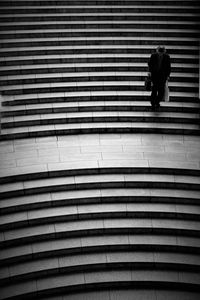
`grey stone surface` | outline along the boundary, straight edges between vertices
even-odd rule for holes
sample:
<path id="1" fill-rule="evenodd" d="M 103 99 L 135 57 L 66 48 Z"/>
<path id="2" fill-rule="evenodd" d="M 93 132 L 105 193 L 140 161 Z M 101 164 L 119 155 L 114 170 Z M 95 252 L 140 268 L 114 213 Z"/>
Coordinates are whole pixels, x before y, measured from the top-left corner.
<path id="1" fill-rule="evenodd" d="M 199 62 L 198 55 L 198 1 L 139 1 L 75 1 L 17 1 L 0 1 L 1 19 L 0 77 L 1 103 L 0 168 L 0 241 L 1 245 L 0 262 L 0 299 L 93 300 L 133 300 L 159 300 L 170 299 L 199 300 L 199 242 L 200 156 L 198 81 Z M 172 71 L 169 83 L 170 91 L 170 102 L 161 101 L 161 108 L 155 112 L 150 109 L 150 92 L 144 90 L 144 79 L 147 74 L 147 60 L 159 43 L 166 45 L 172 61 Z"/>

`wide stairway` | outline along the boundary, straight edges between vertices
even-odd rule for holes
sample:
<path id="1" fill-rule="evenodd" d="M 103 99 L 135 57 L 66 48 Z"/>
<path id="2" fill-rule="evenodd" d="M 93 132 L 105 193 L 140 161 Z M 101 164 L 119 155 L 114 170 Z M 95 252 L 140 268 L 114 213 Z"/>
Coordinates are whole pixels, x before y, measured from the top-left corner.
<path id="1" fill-rule="evenodd" d="M 200 6 L 197 0 L 19 0 L 0 0 L 0 89 L 1 97 L 0 172 L 0 248 L 0 299 L 15 300 L 167 300 L 200 300 L 200 114 L 199 91 L 199 28 Z M 150 105 L 150 92 L 145 91 L 144 80 L 147 74 L 149 58 L 158 45 L 164 44 L 171 58 L 172 71 L 169 83 L 170 102 L 162 102 L 159 111 L 153 112 Z"/>

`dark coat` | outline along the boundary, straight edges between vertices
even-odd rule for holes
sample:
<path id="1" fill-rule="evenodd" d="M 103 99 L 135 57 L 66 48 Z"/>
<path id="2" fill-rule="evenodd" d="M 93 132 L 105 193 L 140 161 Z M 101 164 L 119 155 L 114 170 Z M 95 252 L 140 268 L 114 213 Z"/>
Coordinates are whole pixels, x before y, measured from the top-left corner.
<path id="1" fill-rule="evenodd" d="M 161 60 L 159 56 L 161 54 L 157 53 L 153 53 L 150 58 L 148 65 L 149 65 L 149 72 L 151 72 L 151 77 L 153 82 L 163 83 L 164 84 L 169 76 L 171 71 L 170 57 L 167 53 L 163 53 L 162 56 Z"/>

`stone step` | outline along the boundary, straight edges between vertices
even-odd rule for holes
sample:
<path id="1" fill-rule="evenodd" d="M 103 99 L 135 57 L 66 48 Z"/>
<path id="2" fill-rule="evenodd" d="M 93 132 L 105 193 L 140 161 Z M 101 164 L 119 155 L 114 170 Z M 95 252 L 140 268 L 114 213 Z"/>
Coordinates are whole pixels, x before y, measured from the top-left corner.
<path id="1" fill-rule="evenodd" d="M 63 171 L 59 168 L 56 173 L 54 169 L 49 171 L 50 173 L 46 175 L 46 172 L 43 172 L 43 179 L 40 174 L 29 174 L 33 177 L 27 176 L 22 180 L 19 175 L 14 182 L 12 177 L 8 179 L 6 183 L 1 183 L 1 199 L 9 198 L 15 196 L 31 195 L 40 193 L 69 191 L 89 189 L 109 188 L 110 189 L 119 184 L 118 188 L 150 188 L 157 189 L 155 188 L 163 189 L 178 189 L 199 191 L 200 189 L 199 169 L 184 170 L 173 168 L 166 168 L 166 174 L 165 172 L 165 168 L 155 167 L 151 169 L 152 174 L 144 167 L 139 166 L 134 168 L 130 166 L 125 168 L 121 167 L 121 169 L 116 166 L 111 170 L 107 167 L 105 167 L 100 170 L 91 166 L 87 169 L 81 169 L 81 162 L 78 171 L 76 162 L 71 162 L 71 168 L 67 169 L 65 165 Z M 129 162 L 127 158 L 126 165 L 127 167 Z M 64 176 L 64 172 L 69 175 Z M 133 170 L 132 174 L 129 170 Z M 184 188 L 181 186 L 185 184 Z"/>
<path id="2" fill-rule="evenodd" d="M 71 221 L 74 220 L 99 219 L 99 216 L 107 218 L 115 218 L 119 217 L 124 218 L 125 216 L 132 217 L 137 219 L 141 217 L 143 218 L 147 217 L 158 218 L 162 214 L 164 219 L 187 220 L 200 221 L 200 209 L 198 205 L 169 204 L 143 203 L 129 203 L 120 202 L 116 203 L 102 203 L 74 205 L 70 205 L 59 207 L 43 208 L 33 209 L 28 212 L 17 212 L 8 214 L 4 214 L 1 218 L 0 226 L 1 230 L 5 230 L 25 228 L 29 227 L 31 225 L 40 225 L 55 222 Z"/>
<path id="3" fill-rule="evenodd" d="M 29 14 L 29 16 L 25 15 L 17 14 L 0 14 L 0 21 L 4 22 L 11 21 L 15 22 L 18 21 L 22 22 L 35 21 L 43 22 L 44 21 L 68 21 L 72 20 L 77 21 L 84 20 L 93 21 L 97 19 L 101 21 L 114 20 L 122 21 L 124 20 L 128 20 L 132 21 L 134 19 L 140 21 L 148 20 L 151 21 L 162 21 L 163 19 L 171 21 L 188 21 L 199 22 L 199 15 L 191 13 L 186 13 L 182 14 L 178 13 L 158 13 L 160 12 L 155 13 L 151 12 L 152 13 L 144 13 L 146 12 L 141 13 L 110 13 L 104 14 L 106 13 L 100 13 L 76 14 L 69 14 L 65 13 L 59 14 L 49 14 L 44 16 L 44 14 L 38 15 L 40 14 Z"/>
<path id="4" fill-rule="evenodd" d="M 143 12 L 149 13 L 147 12 L 158 13 L 156 12 L 162 13 L 166 13 L 175 12 L 178 10 L 179 14 L 184 13 L 192 13 L 198 9 L 194 6 L 192 1 L 190 5 L 179 5 L 181 4 L 175 5 L 143 5 L 138 4 L 132 5 L 116 5 L 118 4 L 112 5 L 75 5 L 77 6 L 71 5 L 44 5 L 46 6 L 38 5 L 30 6 L 26 4 L 25 6 L 2 6 L 1 9 L 3 14 L 29 14 L 40 13 L 46 15 L 53 13 L 70 13 L 71 15 L 81 13 L 98 13 L 96 12 L 103 13 L 125 13 L 129 12 L 139 13 Z"/>
<path id="5" fill-rule="evenodd" d="M 53 103 L 48 103 L 44 104 L 42 103 L 22 105 L 10 106 L 8 107 L 2 106 L 1 113 L 2 119 L 5 123 L 5 118 L 7 117 L 18 116 L 25 116 L 41 114 L 63 113 L 82 112 L 101 112 L 109 111 L 130 112 L 146 112 L 151 111 L 150 101 L 146 102 L 134 101 L 112 101 L 114 100 L 108 101 L 90 101 Z M 165 102 L 161 102 L 161 106 L 159 110 L 161 113 L 167 112 L 169 118 L 169 112 L 184 113 L 194 113 L 198 114 L 199 108 L 199 103 L 187 103 Z"/>
<path id="6" fill-rule="evenodd" d="M 66 271 L 70 272 L 74 271 L 77 272 L 83 270 L 87 267 L 87 268 L 94 269 L 95 265 L 101 265 L 106 264 L 110 267 L 116 267 L 118 264 L 126 266 L 127 265 L 127 261 L 131 261 L 131 266 L 137 269 L 144 268 L 148 268 L 152 264 L 156 264 L 157 269 L 161 269 L 161 265 L 168 265 L 170 270 L 177 269 L 185 269 L 185 271 L 194 271 L 194 272 L 199 270 L 199 266 L 198 262 L 195 269 L 194 261 L 199 259 L 199 256 L 194 254 L 182 255 L 179 253 L 174 254 L 169 252 L 159 254 L 155 251 L 141 252 L 143 251 L 135 251 L 132 254 L 131 251 L 125 251 L 121 253 L 120 258 L 116 251 L 112 250 L 109 254 L 107 251 L 100 253 L 99 252 L 95 255 L 91 253 L 84 253 L 80 254 L 78 263 L 77 260 L 77 254 L 71 255 L 73 256 L 64 255 L 58 260 L 52 264 L 51 258 L 41 259 L 36 259 L 31 263 L 30 261 L 24 265 L 28 269 L 29 267 L 29 277 L 32 279 L 36 277 L 36 276 L 40 276 L 43 270 L 50 274 L 56 273 L 56 270 L 59 268 L 62 273 Z M 14 281 L 19 282 L 23 280 L 24 276 L 24 270 L 19 267 L 22 264 L 12 266 L 10 267 L 11 271 L 11 275 L 4 276 L 1 280 L 1 284 L 7 284 Z M 187 258 L 187 261 L 184 261 L 184 258 Z M 17 271 L 17 266 L 19 269 Z M 80 268 L 79 263 L 81 266 Z"/>
<path id="7" fill-rule="evenodd" d="M 99 81 L 103 82 L 108 81 L 137 81 L 135 82 L 144 81 L 146 76 L 147 76 L 147 72 L 121 72 L 115 71 L 117 72 L 83 72 L 65 73 L 59 72 L 61 73 L 56 73 L 50 74 L 52 73 L 40 74 L 35 74 L 12 76 L 0 76 L 0 83 L 1 89 L 9 89 L 8 85 L 9 86 L 36 84 L 47 83 L 64 82 L 68 83 L 70 82 L 85 81 L 83 82 L 90 81 Z M 170 79 L 169 85 L 173 86 L 175 83 L 178 87 L 178 82 L 185 82 L 187 86 L 198 84 L 198 74 L 191 74 L 188 76 L 184 73 L 172 73 Z"/>
<path id="8" fill-rule="evenodd" d="M 145 91 L 118 91 L 96 91 L 65 93 L 66 92 L 54 93 L 43 93 L 35 94 L 19 95 L 15 95 L 3 96 L 3 105 L 6 106 L 21 105 L 34 104 L 41 103 L 41 104 L 58 102 L 59 103 L 65 102 L 96 101 L 128 101 L 126 100 L 133 101 L 150 101 L 150 93 Z M 173 101 L 180 102 L 179 105 L 183 102 L 188 102 L 187 105 L 194 105 L 191 103 L 199 103 L 198 93 L 190 93 L 170 92 L 170 101 L 175 102 Z"/>
<path id="9" fill-rule="evenodd" d="M 100 36 L 86 37 L 77 36 L 78 37 L 57 37 L 45 38 L 47 37 L 39 38 L 15 38 L 15 40 L 3 38 L 1 41 L 0 47 L 4 48 L 7 47 L 14 47 L 18 46 L 22 47 L 45 46 L 58 46 L 58 45 L 62 46 L 69 45 L 67 46 L 84 45 L 93 45 L 91 46 L 98 45 L 96 46 L 103 45 L 133 45 L 140 46 L 156 47 L 158 46 L 158 41 L 157 37 L 153 36 L 149 37 L 142 36 L 138 37 L 137 36 L 133 37 L 129 36 L 117 37 L 113 36 L 107 37 Z M 159 42 L 167 45 L 169 47 L 170 45 L 172 49 L 175 45 L 175 47 L 180 46 L 180 48 L 185 47 L 198 47 L 198 39 L 193 37 L 166 37 L 159 37 Z"/>
<path id="10" fill-rule="evenodd" d="M 170 28 L 177 29 L 191 29 L 195 30 L 200 26 L 199 22 L 189 21 L 144 21 L 139 20 L 137 21 L 123 21 L 106 20 L 98 22 L 94 21 L 59 21 L 27 22 L 1 22 L 0 26 L 4 30 L 8 31 L 13 30 L 38 30 L 42 28 L 44 29 L 58 29 L 77 28 L 81 29 L 82 28 L 140 28 L 152 28 L 157 29 L 155 28 L 162 29 Z"/>
<path id="11" fill-rule="evenodd" d="M 29 216 L 25 213 L 18 213 L 7 215 L 2 217 L 2 221 L 0 226 L 2 231 L 6 232 L 14 229 L 17 235 L 21 228 L 26 229 L 33 226 L 52 224 L 53 223 L 69 222 L 81 220 L 88 220 L 111 219 L 123 218 L 127 217 L 136 219 L 136 223 L 140 218 L 153 219 L 159 219 L 162 214 L 162 219 L 173 221 L 171 222 L 185 220 L 187 224 L 190 220 L 197 224 L 197 231 L 199 228 L 199 210 L 197 206 L 172 207 L 173 205 L 161 205 L 152 204 L 150 205 L 146 204 L 146 209 L 144 204 L 136 204 L 138 205 L 120 203 L 118 204 L 105 204 L 70 206 L 59 208 L 47 209 L 42 209 L 29 212 Z M 189 210 L 186 212 L 186 207 Z M 43 216 L 40 214 L 44 212 Z"/>
<path id="12" fill-rule="evenodd" d="M 2 0 L 0 6 L 12 6 L 12 5 L 16 6 L 22 6 L 26 5 L 30 6 L 41 5 L 45 6 L 52 5 L 70 5 L 77 6 L 85 4 L 83 5 L 97 5 L 95 6 L 102 5 L 134 5 L 153 5 L 157 4 L 166 6 L 167 5 L 180 5 L 180 3 L 184 5 L 188 5 L 199 6 L 199 2 L 196 0 L 168 0 L 163 2 L 158 0 L 148 0 L 150 1 L 144 0 L 113 0 L 79 0 L 75 2 L 71 0 L 33 0 L 24 1 L 22 0 L 15 0 L 17 1 L 11 0 Z"/>
<path id="13" fill-rule="evenodd" d="M 22 56 L 35 55 L 40 55 L 47 54 L 45 55 L 60 54 L 64 54 L 89 53 L 102 53 L 106 52 L 117 53 L 122 53 L 143 54 L 147 54 L 151 53 L 155 50 L 155 46 L 139 45 L 126 45 L 115 44 L 111 45 L 83 45 L 67 46 L 63 45 L 53 46 L 25 47 L 9 48 L 1 48 L 0 51 L 1 55 L 5 57 L 10 56 L 14 56 L 14 57 L 18 55 Z M 188 46 L 170 46 L 166 48 L 170 55 L 190 56 L 191 55 L 198 56 L 198 47 L 192 46 L 188 47 Z"/>
<path id="14" fill-rule="evenodd" d="M 181 220 L 175 219 L 143 217 L 134 219 L 130 217 L 121 217 L 112 218 L 112 216 L 107 218 L 103 217 L 104 221 L 98 218 L 93 220 L 89 218 L 85 220 L 77 220 L 65 222 L 66 221 L 54 222 L 52 219 L 52 223 L 45 225 L 41 223 L 41 226 L 32 224 L 27 228 L 22 229 L 18 228 L 5 231 L 4 230 L 5 240 L 1 242 L 2 251 L 9 247 L 11 249 L 19 245 L 24 246 L 31 243 L 38 244 L 43 241 L 47 241 L 56 240 L 61 238 L 67 242 L 71 238 L 81 238 L 89 236 L 96 236 L 100 237 L 104 234 L 109 235 L 115 234 L 117 229 L 118 236 L 130 234 L 131 235 L 157 235 L 161 236 L 164 235 L 172 236 L 177 235 L 181 237 L 189 237 L 198 238 L 200 233 L 199 228 L 199 222 L 195 220 L 193 222 L 190 220 Z M 54 236 L 56 231 L 56 237 Z M 143 245 L 145 244 L 143 240 Z"/>
<path id="15" fill-rule="evenodd" d="M 47 73 L 49 77 L 54 76 L 53 73 L 66 74 L 72 73 L 79 74 L 86 72 L 88 73 L 93 72 L 127 72 L 127 73 L 131 72 L 143 74 L 147 74 L 147 63 L 126 63 L 70 63 L 44 64 L 36 65 L 38 64 L 30 65 L 22 65 L 2 66 L 0 70 L 0 74 L 2 75 L 2 79 L 10 77 L 9 78 L 13 79 L 16 75 L 20 76 L 26 74 L 27 78 L 33 77 L 38 78 L 44 75 L 38 75 Z M 178 78 L 187 78 L 188 82 L 191 78 L 198 78 L 198 64 L 178 63 L 173 63 L 172 67 L 171 80 Z"/>
<path id="16" fill-rule="evenodd" d="M 18 56 L 22 60 L 27 60 L 30 55 L 32 59 L 36 59 L 36 56 L 46 55 L 47 59 L 51 59 L 51 56 L 56 55 L 61 55 L 65 57 L 67 55 L 75 55 L 77 54 L 82 55 L 86 54 L 88 55 L 93 54 L 91 55 L 97 54 L 97 55 L 101 54 L 105 54 L 105 56 L 110 53 L 119 55 L 122 54 L 135 55 L 142 56 L 149 55 L 156 49 L 134 49 L 133 47 L 126 45 L 122 46 L 118 45 L 114 45 L 105 47 L 96 46 L 78 46 L 72 47 L 66 46 L 52 47 L 52 49 L 49 47 L 35 47 L 35 49 L 31 47 L 25 49 L 23 48 L 13 50 L 9 49 L 7 52 L 7 48 L 0 49 L 0 52 L 5 62 L 9 61 L 9 57 L 13 58 Z M 179 49 L 178 51 L 174 50 L 170 51 L 168 48 L 168 52 L 171 56 L 173 61 L 175 58 L 180 61 L 181 57 L 186 58 L 193 59 L 197 58 L 198 54 L 198 49 L 193 50 L 190 48 L 189 50 Z"/>
<path id="17" fill-rule="evenodd" d="M 143 112 L 121 111 L 110 111 L 96 112 L 91 110 L 86 112 L 85 112 L 53 113 L 33 115 L 30 118 L 30 115 L 25 116 L 25 115 L 20 116 L 8 117 L 2 118 L 1 125 L 2 130 L 8 128 L 25 127 L 32 126 L 58 124 L 65 124 L 97 122 L 142 122 L 142 121 L 146 123 L 151 122 L 169 123 L 171 122 L 175 123 L 194 124 L 199 124 L 199 113 L 194 114 L 190 113 L 170 113 L 170 117 L 168 112 L 159 112 L 159 115 L 154 112 Z"/>
<path id="18" fill-rule="evenodd" d="M 155 32 L 155 29 L 146 29 L 144 32 L 143 29 L 128 29 L 126 28 L 122 29 L 116 28 L 118 29 L 108 29 L 104 28 L 102 29 L 62 29 L 56 30 L 58 29 L 44 30 L 32 30 L 4 31 L 0 31 L 0 38 L 3 39 L 7 38 L 11 39 L 22 38 L 28 38 L 26 37 L 32 38 L 55 37 L 59 38 L 60 37 L 75 37 L 79 36 L 84 37 L 105 36 L 103 37 L 113 36 L 117 37 L 122 35 L 127 37 L 132 36 L 130 37 L 138 36 L 142 34 L 145 37 L 150 37 L 154 34 L 154 37 L 166 37 L 164 38 L 173 37 L 191 37 L 198 38 L 199 30 L 179 29 L 157 29 Z"/>
<path id="19" fill-rule="evenodd" d="M 172 236 L 166 234 L 160 235 L 150 234 L 152 235 L 145 234 L 143 235 L 146 242 L 142 241 L 142 236 L 138 233 L 137 235 L 129 234 L 130 242 L 127 234 L 122 235 L 118 234 L 118 238 L 112 234 L 100 235 L 98 239 L 93 236 L 85 236 L 80 238 L 78 237 L 72 237 L 68 239 L 69 243 L 64 243 L 65 247 L 63 247 L 63 240 L 58 238 L 54 241 L 41 241 L 35 244 L 32 248 L 24 245 L 12 247 L 10 252 L 8 249 L 2 249 L 1 262 L 2 265 L 8 264 L 11 268 L 13 263 L 18 263 L 45 258 L 51 257 L 55 254 L 59 256 L 66 255 L 70 255 L 97 252 L 97 248 L 99 252 L 108 251 L 105 245 L 109 245 L 110 250 L 116 251 L 120 249 L 122 251 L 148 251 L 157 251 L 158 249 L 162 252 L 170 252 L 167 254 L 174 253 L 186 253 L 186 251 L 195 254 L 199 254 L 199 248 L 198 239 L 194 237 L 179 237 L 176 242 Z M 48 249 L 49 244 L 51 244 L 51 248 Z M 34 254 L 34 260 L 32 254 Z"/>
<path id="20" fill-rule="evenodd" d="M 120 53 L 116 54 L 111 52 L 112 53 L 94 54 L 73 54 L 69 55 L 65 54 L 59 55 L 42 55 L 26 56 L 4 57 L 0 58 L 0 66 L 24 65 L 45 64 L 74 63 L 117 63 L 115 62 L 124 63 L 141 63 L 141 64 L 145 63 L 146 67 L 149 59 L 149 54 Z M 192 64 L 198 64 L 198 57 L 199 56 L 195 55 L 171 54 L 172 62 L 172 66 L 173 63 Z"/>
<path id="21" fill-rule="evenodd" d="M 155 45 L 138 45 L 134 45 L 126 44 L 126 40 L 124 40 L 124 45 L 119 43 L 123 41 L 121 40 L 117 45 L 113 39 L 113 44 L 108 45 L 104 44 L 100 45 L 90 44 L 84 44 L 85 41 L 83 39 L 83 45 L 59 45 L 60 40 L 57 41 L 57 45 L 53 46 L 51 45 L 45 46 L 35 46 L 31 45 L 26 47 L 16 47 L 0 48 L 0 53 L 2 53 L 2 56 L 16 56 L 15 52 L 21 55 L 26 56 L 26 52 L 28 54 L 33 52 L 41 54 L 42 51 L 46 51 L 45 54 L 49 54 L 53 51 L 61 51 L 59 50 L 68 51 L 86 51 L 91 50 L 95 51 L 99 50 L 104 51 L 108 50 L 112 51 L 116 50 L 121 51 L 125 50 L 130 51 L 134 54 L 140 53 L 141 54 L 148 54 L 155 50 Z M 186 45 L 165 45 L 169 54 L 174 55 L 180 54 L 181 55 L 198 55 L 198 46 Z M 56 42 L 55 40 L 51 43 Z M 56 54 L 55 52 L 51 54 Z M 30 54 L 33 55 L 35 54 Z"/>
<path id="22" fill-rule="evenodd" d="M 180 2 L 186 4 L 196 4 L 200 3 L 196 0 L 166 0 L 164 3 L 158 0 L 148 0 L 150 1 L 144 0 L 81 0 L 77 0 L 75 4 L 73 0 L 26 0 L 28 1 L 20 0 L 15 0 L 17 1 L 11 0 L 7 0 L 9 1 L 2 0 L 1 5 L 6 6 L 7 3 L 16 5 L 33 5 L 33 6 L 37 3 L 38 5 L 42 3 L 42 5 L 54 5 L 65 4 L 70 5 L 70 3 L 73 3 L 73 5 L 77 5 L 84 4 L 86 5 L 93 2 L 93 5 L 101 5 L 102 3 L 106 4 L 111 3 L 108 5 L 113 5 L 116 3 L 124 5 L 124 3 L 128 3 L 126 4 L 132 3 L 137 4 L 138 2 L 141 4 L 146 4 L 148 5 L 154 3 L 159 3 L 159 5 L 166 5 L 166 3 L 170 3 L 172 4 L 176 3 L 176 5 L 180 4 Z"/>
<path id="23" fill-rule="evenodd" d="M 83 81 L 69 82 L 67 79 L 66 82 L 58 82 L 48 83 L 34 84 L 18 85 L 4 86 L 0 88 L 2 95 L 12 95 L 27 94 L 44 93 L 61 92 L 65 92 L 92 91 L 144 91 L 144 81 L 120 81 L 122 80 L 116 81 Z M 188 82 L 170 82 L 169 85 L 171 92 L 194 92 L 198 93 L 198 83 Z"/>
<path id="24" fill-rule="evenodd" d="M 151 203 L 152 204 L 172 204 L 180 208 L 188 207 L 196 209 L 198 208 L 198 200 L 200 196 L 200 191 L 184 191 L 173 189 L 174 190 L 166 189 L 141 189 L 137 188 L 133 189 L 116 189 L 115 190 L 111 189 L 93 189 L 89 191 L 88 190 L 56 192 L 51 193 L 44 193 L 38 197 L 38 195 L 28 195 L 15 198 L 3 199 L 0 200 L 0 211 L 2 215 L 11 213 L 31 211 L 35 209 L 39 209 L 72 205 L 96 204 L 111 203 L 132 203 L 142 205 Z"/>
<path id="25" fill-rule="evenodd" d="M 166 123 L 136 122 L 111 122 L 109 121 L 105 123 L 105 119 L 103 122 L 92 123 L 64 124 L 57 124 L 38 126 L 32 126 L 7 129 L 3 129 L 1 132 L 0 139 L 2 141 L 19 138 L 18 139 L 26 138 L 43 137 L 59 135 L 85 134 L 104 133 L 151 133 L 176 134 L 195 135 L 199 135 L 200 131 L 199 129 L 199 125 L 193 124 Z"/>
<path id="26" fill-rule="evenodd" d="M 134 286 L 133 298 L 162 300 L 170 297 L 178 299 L 198 299 L 199 284 L 200 224 L 199 198 L 200 194 L 199 135 L 199 88 L 198 84 L 199 66 L 199 1 L 193 0 L 76 0 L 1 0 L 0 4 L 1 40 L 0 50 L 1 58 L 0 82 L 2 94 L 1 99 L 0 172 L 1 254 L 0 299 L 75 299 L 128 299 Z M 161 108 L 155 112 L 151 111 L 150 92 L 144 91 L 144 78 L 147 74 L 147 63 L 151 53 L 160 44 L 165 44 L 172 61 L 172 71 L 170 84 L 170 102 L 161 102 Z"/>

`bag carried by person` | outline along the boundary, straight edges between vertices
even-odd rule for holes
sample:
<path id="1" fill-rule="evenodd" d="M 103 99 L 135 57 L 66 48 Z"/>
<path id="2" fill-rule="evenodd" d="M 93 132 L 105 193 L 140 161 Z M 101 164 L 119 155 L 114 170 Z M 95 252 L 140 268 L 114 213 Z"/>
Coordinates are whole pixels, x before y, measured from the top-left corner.
<path id="1" fill-rule="evenodd" d="M 169 92 L 168 81 L 166 81 L 165 86 L 164 92 L 163 101 L 168 102 L 169 102 Z"/>
<path id="2" fill-rule="evenodd" d="M 148 76 L 146 77 L 145 78 L 145 90 L 147 91 L 151 91 L 152 87 L 152 83 L 151 78 L 152 77 Z"/>

